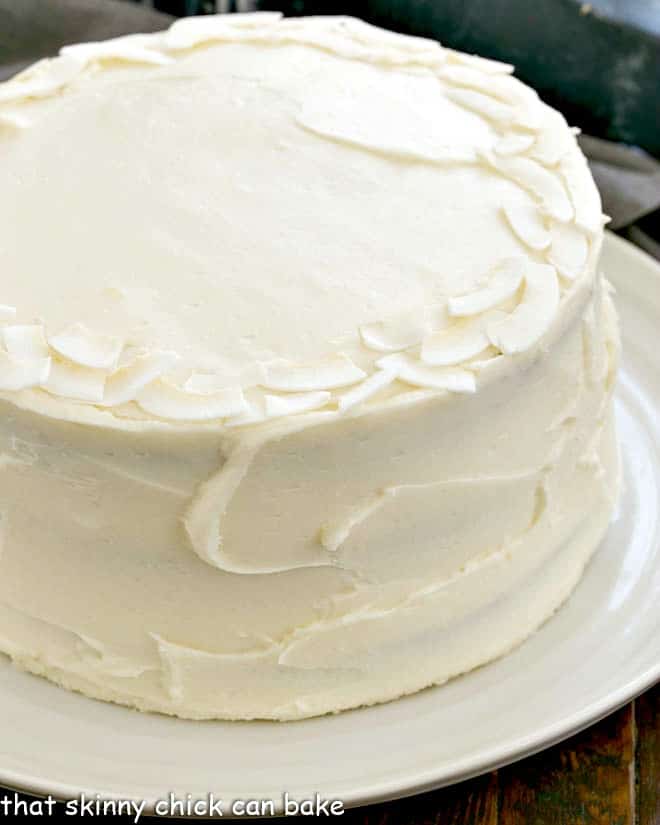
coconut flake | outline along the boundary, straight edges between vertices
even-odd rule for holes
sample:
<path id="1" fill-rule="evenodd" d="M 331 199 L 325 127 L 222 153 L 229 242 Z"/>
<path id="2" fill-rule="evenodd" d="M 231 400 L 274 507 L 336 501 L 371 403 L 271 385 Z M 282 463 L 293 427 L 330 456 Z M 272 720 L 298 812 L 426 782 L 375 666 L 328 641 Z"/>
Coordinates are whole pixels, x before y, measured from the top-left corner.
<path id="1" fill-rule="evenodd" d="M 471 370 L 471 371 L 480 372 L 485 369 L 490 368 L 495 364 L 500 363 L 504 356 L 491 346 L 482 358 L 470 361 L 465 366 Z"/>
<path id="2" fill-rule="evenodd" d="M 589 245 L 586 235 L 575 224 L 555 224 L 552 228 L 552 244 L 547 256 L 549 261 L 558 271 L 564 277 L 572 281 L 582 272 L 588 258 Z"/>
<path id="3" fill-rule="evenodd" d="M 243 30 L 255 29 L 275 23 L 283 18 L 283 12 L 258 11 L 256 12 L 232 13 L 230 17 L 225 14 L 212 15 L 209 17 L 217 17 L 223 20 L 228 20 L 232 28 Z M 207 17 L 203 19 L 209 19 L 208 15 Z"/>
<path id="4" fill-rule="evenodd" d="M 70 83 L 84 68 L 84 63 L 71 55 L 65 55 L 40 61 L 25 72 L 4 83 L 0 84 L 0 104 L 28 99 L 45 97 L 54 93 Z"/>
<path id="5" fill-rule="evenodd" d="M 331 398 L 331 393 L 323 391 L 317 392 L 309 392 L 285 396 L 285 397 L 266 394 L 264 398 L 265 404 L 265 414 L 266 418 L 273 418 L 296 414 L 314 410 L 325 406 Z"/>
<path id="6" fill-rule="evenodd" d="M 512 120 L 523 128 L 536 129 L 541 123 L 541 105 L 536 93 L 513 78 L 505 75 L 488 75 L 476 69 L 462 66 L 449 65 L 438 73 L 441 78 L 455 85 L 467 88 L 496 99 L 510 106 L 513 111 Z"/>
<path id="7" fill-rule="evenodd" d="M 574 146 L 574 139 L 563 116 L 558 112 L 544 105 L 543 110 L 543 118 L 540 129 L 537 133 L 535 143 L 530 153 L 531 157 L 546 166 L 556 166 L 560 161 Z"/>
<path id="8" fill-rule="evenodd" d="M 545 226 L 542 215 L 537 207 L 532 204 L 508 206 L 501 207 L 508 224 L 517 238 L 530 248 L 537 251 L 545 250 L 551 244 L 551 237 Z"/>
<path id="9" fill-rule="evenodd" d="M 166 48 L 173 50 L 182 50 L 191 48 L 201 43 L 219 39 L 230 39 L 232 32 L 235 36 L 241 29 L 245 30 L 256 29 L 262 26 L 269 26 L 282 18 L 282 12 L 256 12 L 249 14 L 221 14 L 182 18 L 173 23 L 163 36 L 163 42 Z"/>
<path id="10" fill-rule="evenodd" d="M 386 356 L 377 361 L 377 367 L 394 373 L 399 380 L 417 387 L 445 390 L 458 393 L 471 393 L 476 391 L 476 381 L 473 373 L 467 370 L 455 367 L 429 367 L 403 353 L 398 353 Z"/>
<path id="11" fill-rule="evenodd" d="M 465 89 L 459 89 L 449 88 L 446 93 L 452 101 L 501 127 L 510 127 L 514 125 L 516 113 L 513 107 L 494 98 L 476 91 Z"/>
<path id="12" fill-rule="evenodd" d="M 296 119 L 297 125 L 318 136 L 407 162 L 422 162 L 443 165 L 462 163 L 474 164 L 478 158 L 474 148 L 466 145 L 444 145 L 423 127 L 425 122 L 421 116 L 417 117 L 419 128 L 413 128 L 409 125 L 391 121 L 391 110 L 386 101 L 374 102 L 367 118 L 364 111 L 365 103 L 358 97 L 345 95 L 331 107 L 311 96 L 304 103 Z"/>
<path id="13" fill-rule="evenodd" d="M 224 426 L 229 427 L 236 427 L 259 423 L 265 420 L 266 416 L 263 404 L 259 404 L 255 401 L 246 399 L 246 407 L 243 412 L 229 418 L 224 422 Z"/>
<path id="14" fill-rule="evenodd" d="M 483 159 L 502 174 L 512 180 L 541 201 L 545 212 L 560 221 L 570 221 L 573 217 L 573 206 L 560 177 L 546 169 L 539 163 L 525 156 L 512 156 L 508 157 L 485 152 L 481 153 Z"/>
<path id="15" fill-rule="evenodd" d="M 455 63 L 473 68 L 490 75 L 509 74 L 515 70 L 513 65 L 475 55 L 453 50 L 446 50 L 447 57 L 450 62 Z"/>
<path id="16" fill-rule="evenodd" d="M 271 36 L 270 41 L 280 43 L 295 42 L 330 51 L 335 54 L 346 58 L 390 65 L 420 65 L 432 68 L 442 64 L 445 59 L 444 52 L 436 41 L 425 41 L 429 46 L 411 48 L 409 39 L 394 33 L 384 35 L 380 32 L 369 33 L 369 24 L 360 25 L 361 21 L 356 21 L 350 17 L 327 17 L 321 18 L 287 18 L 279 24 Z"/>
<path id="17" fill-rule="evenodd" d="M 196 421 L 226 418 L 240 414 L 247 407 L 242 390 L 238 388 L 226 388 L 218 392 L 201 394 L 190 392 L 163 379 L 158 378 L 142 389 L 137 395 L 135 400 L 144 411 L 156 416 L 167 419 Z"/>
<path id="18" fill-rule="evenodd" d="M 463 296 L 448 298 L 448 310 L 450 315 L 456 317 L 476 315 L 485 312 L 498 306 L 513 296 L 519 288 L 523 275 L 526 262 L 523 258 L 506 258 L 499 262 L 489 274 L 486 285 Z"/>
<path id="19" fill-rule="evenodd" d="M 303 18 L 288 18 L 275 25 L 279 18 L 273 14 L 261 13 L 258 18 L 256 14 L 228 14 L 213 15 L 177 21 L 163 37 L 165 47 L 172 50 L 192 48 L 200 43 L 215 41 L 242 41 L 278 44 L 298 43 L 325 50 L 350 59 L 359 59 L 372 62 L 385 62 L 391 65 L 419 65 L 434 67 L 445 61 L 444 52 L 437 42 L 393 34 L 384 35 L 379 31 L 371 32 L 368 24 L 347 17 Z M 240 21 L 233 18 L 245 18 Z M 249 20 L 250 16 L 258 19 Z"/>
<path id="20" fill-rule="evenodd" d="M 2 336 L 6 350 L 14 358 L 25 360 L 41 360 L 49 358 L 49 351 L 43 326 L 39 325 L 12 325 L 2 328 Z"/>
<path id="21" fill-rule="evenodd" d="M 141 390 L 153 381 L 168 372 L 180 358 L 175 352 L 165 351 L 157 351 L 149 353 L 142 353 L 127 364 L 120 367 L 106 379 L 103 406 L 115 406 L 132 401 Z"/>
<path id="22" fill-rule="evenodd" d="M 342 15 L 330 18 L 335 25 L 336 30 L 341 34 L 346 35 L 362 45 L 393 48 L 421 56 L 430 55 L 435 56 L 437 52 L 441 50 L 440 44 L 436 40 L 394 32 L 375 26 L 357 18 Z M 327 16 L 324 22 L 329 21 Z"/>
<path id="23" fill-rule="evenodd" d="M 386 46 L 402 49 L 419 54 L 435 53 L 440 47 L 437 41 L 425 38 L 402 34 L 394 32 L 375 26 L 357 18 L 349 17 L 339 17 L 338 21 L 342 29 L 358 42 L 365 45 Z"/>
<path id="24" fill-rule="evenodd" d="M 183 386 L 187 392 L 201 394 L 208 394 L 217 392 L 227 387 L 228 383 L 227 376 L 219 373 L 194 372 L 185 382 Z"/>
<path id="25" fill-rule="evenodd" d="M 25 129 L 29 127 L 30 121 L 22 115 L 17 113 L 4 113 L 0 115 L 0 128 L 7 129 L 13 132 L 17 132 Z"/>
<path id="26" fill-rule="evenodd" d="M 0 350 L 0 391 L 17 391 L 37 386 L 47 379 L 51 366 L 51 358 L 25 359 L 17 358 L 7 352 Z"/>
<path id="27" fill-rule="evenodd" d="M 535 136 L 531 134 L 509 134 L 499 139 L 492 149 L 497 154 L 505 156 L 523 154 L 529 150 L 534 144 L 535 140 Z"/>
<path id="28" fill-rule="evenodd" d="M 93 61 L 110 60 L 158 65 L 164 65 L 172 62 L 172 58 L 164 54 L 154 47 L 157 42 L 154 35 L 133 34 L 98 42 L 90 42 L 71 45 L 61 48 L 59 53 L 63 56 L 70 56 L 85 64 Z"/>
<path id="29" fill-rule="evenodd" d="M 602 229 L 602 208 L 599 194 L 588 167 L 586 160 L 579 151 L 571 151 L 562 157 L 559 166 L 560 173 L 565 181 L 573 204 L 575 215 L 575 222 L 579 227 L 584 229 L 591 235 L 597 235 Z"/>
<path id="30" fill-rule="evenodd" d="M 487 328 L 487 334 L 492 344 L 505 354 L 512 354 L 525 351 L 535 344 L 548 329 L 557 312 L 559 300 L 559 286 L 556 271 L 551 265 L 528 262 L 525 274 L 525 288 L 520 302 L 512 313 L 490 323 Z"/>
<path id="31" fill-rule="evenodd" d="M 107 373 L 100 370 L 52 359 L 51 368 L 47 378 L 42 384 L 42 388 L 51 394 L 73 400 L 97 403 L 102 401 L 104 393 L 104 387 Z"/>
<path id="32" fill-rule="evenodd" d="M 492 75 L 487 74 L 478 68 L 454 63 L 449 63 L 438 72 L 438 76 L 458 86 L 470 88 L 488 95 L 496 97 L 508 102 L 507 97 L 511 97 L 497 92 L 498 86 L 498 78 Z M 504 76 L 504 82 L 511 81 L 511 78 Z"/>
<path id="33" fill-rule="evenodd" d="M 428 331 L 428 323 L 422 311 L 415 314 L 402 315 L 383 321 L 361 326 L 359 332 L 365 346 L 372 350 L 380 352 L 393 352 L 402 350 L 419 343 Z"/>
<path id="34" fill-rule="evenodd" d="M 503 313 L 492 311 L 473 318 L 459 320 L 446 329 L 432 334 L 423 341 L 420 359 L 426 364 L 433 366 L 456 366 L 476 357 L 490 346 L 490 342 L 485 332 L 486 324 L 495 318 L 499 318 Z"/>
<path id="35" fill-rule="evenodd" d="M 93 332 L 81 323 L 74 323 L 49 339 L 49 344 L 54 350 L 65 358 L 79 365 L 97 369 L 113 369 L 117 366 L 123 343 L 119 338 Z"/>
<path id="36" fill-rule="evenodd" d="M 321 361 L 305 364 L 273 363 L 264 365 L 265 376 L 262 385 L 268 389 L 284 392 L 302 392 L 337 388 L 352 385 L 366 377 L 366 373 L 345 355 L 339 354 Z"/>
<path id="37" fill-rule="evenodd" d="M 341 395 L 338 400 L 339 410 L 344 413 L 349 409 L 367 400 L 380 391 L 391 384 L 397 378 L 396 371 L 386 369 L 382 369 L 375 372 L 353 389 Z"/>

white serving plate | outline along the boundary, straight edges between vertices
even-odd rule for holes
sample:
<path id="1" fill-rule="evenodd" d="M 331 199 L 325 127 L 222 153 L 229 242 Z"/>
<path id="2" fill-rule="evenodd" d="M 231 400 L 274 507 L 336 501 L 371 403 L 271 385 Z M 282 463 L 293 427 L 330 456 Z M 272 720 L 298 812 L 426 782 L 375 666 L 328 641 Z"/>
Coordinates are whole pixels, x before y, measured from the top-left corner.
<path id="1" fill-rule="evenodd" d="M 620 509 L 610 531 L 570 601 L 526 643 L 507 657 L 447 684 L 389 704 L 323 718 L 290 723 L 191 722 L 143 714 L 74 695 L 16 669 L 0 655 L 0 783 L 29 791 L 66 797 L 84 793 L 156 801 L 171 792 L 205 799 L 210 792 L 226 800 L 261 797 L 280 801 L 284 791 L 301 798 L 316 793 L 354 805 L 408 795 L 471 777 L 540 750 L 596 721 L 660 679 L 660 265 L 629 244 L 609 234 L 604 248 L 604 269 L 616 287 L 623 327 L 624 361 L 616 399 L 625 473 L 625 489 Z"/>

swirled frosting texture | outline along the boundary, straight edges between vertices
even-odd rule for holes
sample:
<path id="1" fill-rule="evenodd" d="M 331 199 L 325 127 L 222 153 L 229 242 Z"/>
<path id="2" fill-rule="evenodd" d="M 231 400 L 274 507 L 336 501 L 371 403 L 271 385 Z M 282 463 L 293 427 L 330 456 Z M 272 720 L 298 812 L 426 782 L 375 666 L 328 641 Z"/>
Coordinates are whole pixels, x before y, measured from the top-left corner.
<path id="1" fill-rule="evenodd" d="M 603 223 L 598 195 L 569 127 L 503 66 L 345 18 L 291 19 L 262 13 L 183 19 L 163 33 L 68 47 L 0 87 L 0 227 L 5 278 L 0 296 L 0 527 L 0 648 L 30 669 L 90 695 L 193 718 L 296 718 L 393 698 L 460 673 L 503 653 L 529 635 L 569 594 L 605 528 L 616 496 L 617 460 L 610 406 L 619 345 L 608 286 L 596 275 Z"/>

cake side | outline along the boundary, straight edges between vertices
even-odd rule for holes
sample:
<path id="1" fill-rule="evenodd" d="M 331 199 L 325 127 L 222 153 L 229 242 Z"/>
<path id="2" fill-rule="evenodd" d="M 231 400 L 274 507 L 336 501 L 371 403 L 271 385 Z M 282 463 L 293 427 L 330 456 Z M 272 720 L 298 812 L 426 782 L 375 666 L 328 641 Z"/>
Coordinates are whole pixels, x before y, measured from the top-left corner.
<path id="1" fill-rule="evenodd" d="M 3 451 L 9 457 L 0 481 L 4 503 L 0 647 L 23 666 L 93 696 L 191 718 L 298 718 L 386 700 L 445 680 L 506 652 L 533 632 L 569 595 L 607 526 L 617 491 L 617 462 L 610 399 L 615 372 L 616 332 L 607 296 L 600 313 L 580 314 L 545 342 L 546 351 L 484 384 L 475 395 L 428 397 L 290 431 L 218 462 L 226 446 L 217 433 L 187 440 L 158 433 L 136 435 L 49 421 L 29 413 L 3 416 Z M 218 493 L 217 480 L 229 484 L 233 495 L 210 499 L 217 544 L 214 554 L 202 559 L 189 518 L 200 501 Z M 25 502 L 40 501 L 38 516 Z"/>
<path id="2" fill-rule="evenodd" d="M 2 546 L 0 557 L 0 648 L 20 665 L 91 696 L 189 718 L 294 719 L 384 701 L 446 680 L 508 651 L 535 630 L 570 594 L 607 526 L 617 493 L 618 465 L 611 406 L 618 356 L 617 324 L 608 286 L 597 273 L 603 224 L 597 192 L 567 124 L 502 66 L 341 18 L 282 20 L 270 14 L 181 20 L 165 33 L 73 47 L 0 88 L 0 116 L 16 176 L 0 165 L 18 207 L 13 221 L 23 245 L 6 243 L 7 260 L 25 276 L 9 286 L 0 354 Z M 38 192 L 49 194 L 32 217 L 52 224 L 34 255 L 26 252 L 27 219 Z M 189 133 L 202 161 L 197 167 L 173 140 L 180 128 Z M 83 134 L 83 159 L 72 161 L 66 140 Z M 111 226 L 122 240 L 92 254 Z M 37 266 L 49 259 L 49 279 Z M 53 211 L 55 195 L 68 208 Z"/>

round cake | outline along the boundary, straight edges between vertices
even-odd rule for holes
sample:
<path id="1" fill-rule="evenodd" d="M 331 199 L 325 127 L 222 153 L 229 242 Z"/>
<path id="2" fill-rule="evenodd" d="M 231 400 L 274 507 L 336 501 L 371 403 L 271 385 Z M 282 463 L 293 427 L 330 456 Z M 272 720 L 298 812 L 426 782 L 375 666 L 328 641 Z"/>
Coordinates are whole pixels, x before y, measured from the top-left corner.
<path id="1" fill-rule="evenodd" d="M 0 244 L 4 275 L 0 299 L 0 649 L 22 667 L 89 696 L 188 718 L 294 719 L 390 700 L 459 675 L 509 651 L 536 630 L 572 592 L 607 527 L 618 493 L 618 459 L 611 404 L 619 339 L 609 287 L 597 270 L 604 223 L 598 194 L 571 129 L 504 65 L 340 17 L 286 19 L 265 12 L 181 19 L 165 32 L 70 46 L 0 86 Z"/>

